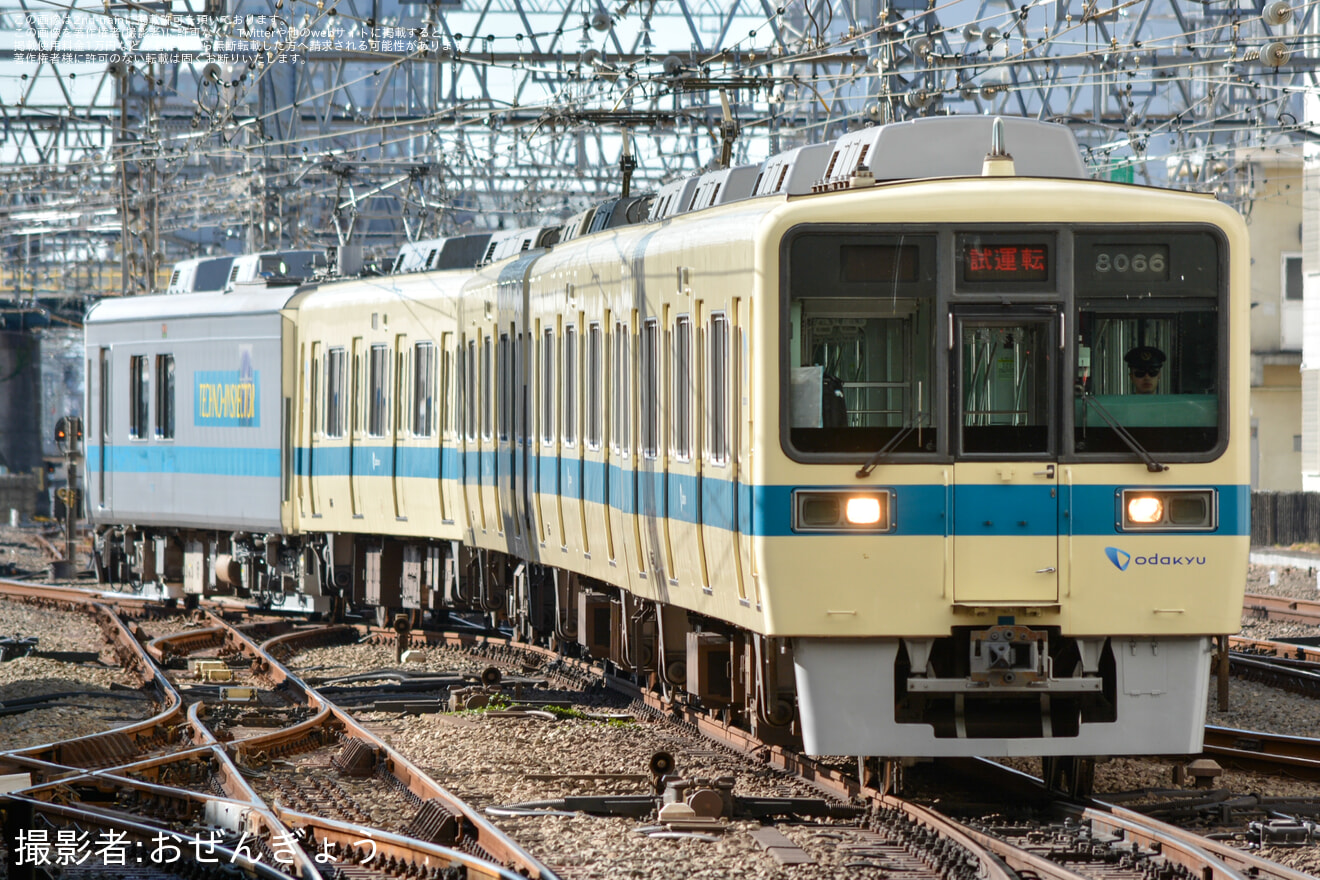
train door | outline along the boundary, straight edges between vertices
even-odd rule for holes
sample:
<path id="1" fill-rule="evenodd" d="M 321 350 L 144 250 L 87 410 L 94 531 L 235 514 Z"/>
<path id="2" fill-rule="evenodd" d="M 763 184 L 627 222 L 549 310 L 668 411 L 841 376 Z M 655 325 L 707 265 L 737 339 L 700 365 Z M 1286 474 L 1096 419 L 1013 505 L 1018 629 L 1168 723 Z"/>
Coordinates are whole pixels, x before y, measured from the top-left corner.
<path id="1" fill-rule="evenodd" d="M 537 495 L 537 478 L 536 434 L 534 420 L 536 401 L 534 396 L 537 385 L 534 380 L 536 365 L 536 336 L 530 328 L 524 328 L 516 358 L 521 391 L 519 403 L 518 424 L 520 467 L 521 512 L 523 519 L 522 529 L 527 550 L 523 555 L 530 558 L 532 546 L 537 542 L 537 512 L 535 506 Z"/>
<path id="2" fill-rule="evenodd" d="M 311 347 L 310 360 L 305 367 L 308 371 L 307 398 L 307 406 L 302 408 L 309 420 L 305 431 L 300 432 L 300 437 L 306 440 L 306 462 L 300 477 L 306 490 L 308 514 L 314 517 L 319 515 L 316 488 L 316 458 L 317 434 L 321 427 L 321 362 L 322 346 L 320 342 L 312 342 Z"/>
<path id="3" fill-rule="evenodd" d="M 468 527 L 473 533 L 482 526 L 478 516 L 478 505 L 475 474 L 478 456 L 476 440 L 478 430 L 477 423 L 476 379 L 477 367 L 477 344 L 475 339 L 467 339 L 466 334 L 460 343 L 461 383 L 462 391 L 459 453 L 460 469 L 459 478 L 464 506 L 467 512 Z"/>
<path id="4" fill-rule="evenodd" d="M 617 478 L 610 480 L 607 514 L 612 523 L 612 533 L 621 544 L 617 555 L 626 559 L 636 521 L 635 469 L 632 448 L 633 425 L 632 390 L 634 370 L 632 362 L 632 341 L 627 323 L 616 320 L 610 352 L 611 375 L 610 390 L 610 431 L 609 444 L 614 464 L 618 468 Z"/>
<path id="5" fill-rule="evenodd" d="M 98 506 L 106 511 L 111 508 L 110 483 L 107 477 L 107 471 L 110 460 L 112 440 L 111 419 L 111 348 L 101 347 L 99 351 L 98 390 L 99 402 L 100 436 L 98 455 Z"/>
<path id="6" fill-rule="evenodd" d="M 402 456 L 406 455 L 408 417 L 410 410 L 407 392 L 417 390 L 407 380 L 409 373 L 409 359 L 407 355 L 407 340 L 405 334 L 397 334 L 393 353 L 394 371 L 393 386 L 390 390 L 393 402 L 390 437 L 390 475 L 393 494 L 394 515 L 397 520 L 405 520 L 405 480 L 400 467 Z"/>
<path id="7" fill-rule="evenodd" d="M 617 377 L 611 377 L 608 367 L 610 360 L 609 344 L 610 340 L 611 313 L 607 308 L 603 323 L 593 323 L 589 328 L 587 358 L 589 382 L 588 391 L 588 419 L 587 440 L 590 447 L 598 453 L 600 463 L 592 465 L 599 468 L 598 487 L 588 494 L 592 501 L 600 503 L 594 510 L 599 511 L 598 518 L 593 513 L 593 521 L 601 523 L 607 562 L 614 563 L 616 559 L 614 525 L 610 512 L 613 482 L 610 429 L 608 414 L 610 394 Z"/>
<path id="8" fill-rule="evenodd" d="M 1061 361 L 1053 307 L 1028 312 L 957 316 L 951 366 L 956 429 L 953 512 L 954 599 L 958 602 L 1057 602 L 1059 578 L 1059 498 L 1057 470 L 1056 372 Z"/>
<path id="9" fill-rule="evenodd" d="M 581 504 L 582 464 L 580 426 L 581 375 L 580 342 L 578 324 L 570 323 L 563 327 L 561 385 L 562 391 L 561 420 L 560 485 L 559 504 L 563 541 L 563 546 L 589 553 L 582 522 Z"/>
<path id="10" fill-rule="evenodd" d="M 516 511 L 516 445 L 514 441 L 514 422 L 516 407 L 516 369 L 514 363 L 514 342 L 517 332 L 511 327 L 508 332 L 499 333 L 496 354 L 496 395 L 498 409 L 496 447 L 496 481 L 500 518 L 499 531 L 506 533 L 506 540 L 512 545 L 519 533 Z"/>
<path id="11" fill-rule="evenodd" d="M 364 392 L 363 365 L 363 337 L 353 337 L 351 357 L 350 413 L 348 466 L 350 481 L 350 505 L 352 516 L 357 517 L 362 516 L 361 503 L 363 487 L 359 484 L 363 480 L 361 463 L 357 460 L 358 448 L 363 442 L 363 396 Z"/>
<path id="12" fill-rule="evenodd" d="M 755 430 L 751 376 L 752 354 L 750 345 L 753 303 L 747 300 L 745 314 L 740 313 L 740 301 L 736 300 L 732 316 L 733 340 L 730 353 L 734 395 L 730 443 L 732 459 L 731 476 L 735 494 L 734 523 L 738 533 L 740 599 L 754 601 L 759 609 L 761 602 L 753 537 L 755 530 L 753 522 L 752 484 Z"/>
<path id="13" fill-rule="evenodd" d="M 730 391 L 732 386 L 730 347 L 731 339 L 729 313 L 719 312 L 710 316 L 703 333 L 702 372 L 703 391 L 702 422 L 702 468 L 700 472 L 701 520 L 704 585 L 737 583 L 739 600 L 747 599 L 741 576 L 737 511 L 736 470 L 731 453 L 733 442 L 730 413 L 737 410 L 731 406 Z"/>
<path id="14" fill-rule="evenodd" d="M 498 511 L 498 502 L 495 496 L 496 460 L 494 453 L 494 360 L 493 341 L 490 333 L 485 333 L 481 339 L 479 367 L 480 388 L 478 393 L 480 412 L 480 429 L 478 441 L 478 476 L 477 495 L 478 503 L 477 520 L 483 532 L 489 528 L 488 516 L 495 516 Z"/>
<path id="15" fill-rule="evenodd" d="M 456 448 L 454 424 L 454 414 L 456 403 L 454 384 L 454 342 L 452 333 L 446 333 L 441 336 L 439 356 L 439 382 L 437 391 L 439 403 L 437 438 L 434 451 L 436 458 L 437 488 L 441 523 L 451 522 L 453 518 L 451 511 L 452 503 L 450 495 L 453 485 L 452 450 Z M 451 448 L 450 459 L 446 461 L 446 447 Z"/>
<path id="16" fill-rule="evenodd" d="M 656 571 L 658 591 L 664 587 L 664 576 L 657 571 L 661 566 L 661 519 L 664 515 L 664 464 L 661 458 L 661 441 L 660 384 L 662 379 L 660 350 L 662 337 L 659 319 L 649 317 L 641 327 L 638 341 L 637 386 L 639 406 L 639 456 L 637 474 L 639 572 Z"/>

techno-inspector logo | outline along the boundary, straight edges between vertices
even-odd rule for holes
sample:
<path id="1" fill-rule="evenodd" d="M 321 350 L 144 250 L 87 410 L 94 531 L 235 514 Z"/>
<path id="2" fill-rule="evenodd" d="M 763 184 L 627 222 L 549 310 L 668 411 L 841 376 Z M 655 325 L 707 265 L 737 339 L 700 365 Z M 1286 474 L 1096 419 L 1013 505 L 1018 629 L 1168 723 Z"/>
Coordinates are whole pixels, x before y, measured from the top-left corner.
<path id="1" fill-rule="evenodd" d="M 1128 567 L 1131 561 L 1131 555 L 1124 551 L 1114 547 L 1106 547 L 1105 552 L 1110 561 L 1121 571 L 1125 571 Z"/>

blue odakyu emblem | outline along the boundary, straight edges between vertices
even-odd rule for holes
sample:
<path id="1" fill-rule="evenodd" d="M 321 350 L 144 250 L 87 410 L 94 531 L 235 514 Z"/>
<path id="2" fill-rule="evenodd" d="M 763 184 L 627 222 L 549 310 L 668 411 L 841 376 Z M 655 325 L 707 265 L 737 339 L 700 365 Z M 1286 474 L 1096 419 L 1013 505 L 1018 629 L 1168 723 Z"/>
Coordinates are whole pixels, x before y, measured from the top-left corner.
<path id="1" fill-rule="evenodd" d="M 1121 571 L 1125 571 L 1129 565 L 1131 560 L 1131 555 L 1124 551 L 1114 547 L 1106 547 L 1105 552 L 1110 561 Z"/>

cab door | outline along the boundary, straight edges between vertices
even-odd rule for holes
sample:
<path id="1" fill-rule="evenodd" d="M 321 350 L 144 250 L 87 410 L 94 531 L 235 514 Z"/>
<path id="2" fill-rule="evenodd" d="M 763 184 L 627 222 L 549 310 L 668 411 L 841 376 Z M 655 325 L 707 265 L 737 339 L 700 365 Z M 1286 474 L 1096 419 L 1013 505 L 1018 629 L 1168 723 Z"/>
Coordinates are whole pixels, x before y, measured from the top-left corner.
<path id="1" fill-rule="evenodd" d="M 960 603 L 1048 603 L 1057 601 L 1059 589 L 1059 491 L 1056 460 L 1059 440 L 1056 413 L 1060 355 L 1057 314 L 1053 306 L 1020 311 L 1000 310 L 991 314 L 956 315 L 952 363 L 955 446 L 953 517 L 954 600 Z"/>

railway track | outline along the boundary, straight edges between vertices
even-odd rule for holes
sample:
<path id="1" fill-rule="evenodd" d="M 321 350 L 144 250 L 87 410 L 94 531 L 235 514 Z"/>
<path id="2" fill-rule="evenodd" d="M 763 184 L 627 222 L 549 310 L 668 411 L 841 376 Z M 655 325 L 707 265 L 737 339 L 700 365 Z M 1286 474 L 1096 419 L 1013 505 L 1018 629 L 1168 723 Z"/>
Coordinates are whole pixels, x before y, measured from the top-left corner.
<path id="1" fill-rule="evenodd" d="M 1244 614 L 1250 614 L 1263 619 L 1304 623 L 1316 625 L 1320 625 L 1320 601 L 1303 600 L 1269 595 L 1248 593 L 1244 597 Z"/>
<path id="2" fill-rule="evenodd" d="M 641 711 L 672 719 L 730 750 L 804 778 L 838 803 L 864 804 L 866 819 L 850 824 L 794 824 L 792 838 L 771 824 L 752 835 L 782 865 L 808 861 L 811 847 L 832 848 L 846 869 L 859 875 L 1002 880 L 1030 875 L 1039 878 L 1122 877 L 1104 857 L 1090 859 L 1111 873 L 1089 873 L 1076 863 L 1082 849 L 1106 847 L 1133 877 L 1170 876 L 1170 870 L 1207 878 L 1253 877 L 1295 880 L 1307 875 L 1180 839 L 1175 829 L 1117 808 L 1056 816 L 1022 835 L 991 823 L 957 822 L 925 805 L 887 793 L 884 784 L 768 744 L 687 706 L 673 704 L 591 664 L 482 634 L 370 631 L 346 626 L 300 626 L 290 620 L 260 620 L 239 625 L 212 610 L 191 621 L 181 615 L 127 626 L 106 603 L 75 592 L 0 585 L 0 594 L 29 597 L 97 616 L 121 659 L 151 691 L 160 710 L 148 719 L 94 736 L 0 753 L 0 774 L 28 774 L 28 784 L 2 801 L 8 840 L 39 826 L 54 832 L 84 829 L 121 837 L 132 851 L 207 854 L 196 876 L 206 876 L 207 864 L 233 864 L 258 877 L 324 877 L 332 864 L 337 876 L 436 876 L 441 869 L 460 868 L 470 876 L 555 878 L 556 871 L 520 846 L 484 814 L 453 795 L 334 700 L 379 702 L 370 679 L 317 688 L 289 669 L 288 659 L 314 646 L 366 639 L 405 648 L 451 648 L 567 688 L 617 688 Z M 719 784 L 698 780 L 649 794 L 656 803 L 709 800 Z M 723 814 L 652 826 L 656 837 L 700 838 L 703 820 L 727 823 Z M 451 676 L 448 682 L 480 695 L 505 682 Z M 146 614 L 146 604 L 118 597 L 125 614 Z M 1010 791 L 1008 777 L 998 776 L 991 790 Z M 171 867 L 164 861 L 145 866 L 168 875 Z M 1056 825 L 1070 829 L 1070 835 L 1044 831 Z M 1034 797 L 1043 804 L 1050 800 L 1039 788 Z"/>

